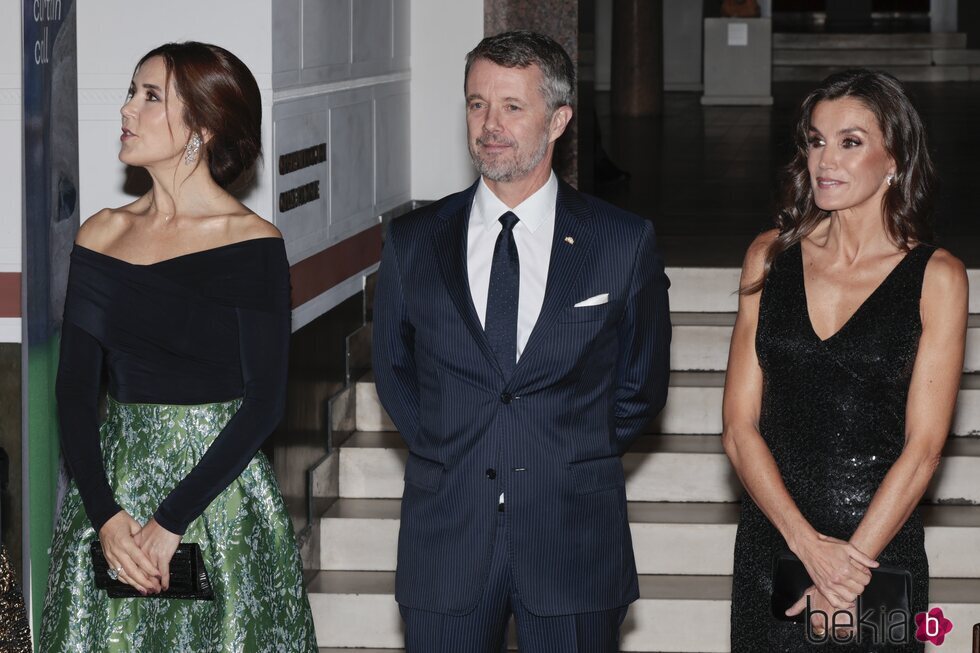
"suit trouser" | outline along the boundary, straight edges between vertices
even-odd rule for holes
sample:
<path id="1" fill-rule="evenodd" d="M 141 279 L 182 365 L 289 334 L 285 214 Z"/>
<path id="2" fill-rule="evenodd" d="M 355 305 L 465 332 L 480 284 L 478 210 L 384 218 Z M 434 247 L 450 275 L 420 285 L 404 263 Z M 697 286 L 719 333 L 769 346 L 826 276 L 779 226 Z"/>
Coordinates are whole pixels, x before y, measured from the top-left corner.
<path id="1" fill-rule="evenodd" d="M 521 653 L 617 653 L 620 627 L 626 615 L 628 606 L 604 611 L 549 617 L 535 616 L 524 607 L 513 583 L 507 552 L 506 512 L 500 510 L 488 577 L 483 596 L 474 610 L 466 615 L 454 616 L 403 607 L 399 607 L 406 627 L 405 637 L 406 653 L 499 653 L 506 650 L 505 634 L 509 617 L 513 614 L 516 624 L 519 649 Z"/>

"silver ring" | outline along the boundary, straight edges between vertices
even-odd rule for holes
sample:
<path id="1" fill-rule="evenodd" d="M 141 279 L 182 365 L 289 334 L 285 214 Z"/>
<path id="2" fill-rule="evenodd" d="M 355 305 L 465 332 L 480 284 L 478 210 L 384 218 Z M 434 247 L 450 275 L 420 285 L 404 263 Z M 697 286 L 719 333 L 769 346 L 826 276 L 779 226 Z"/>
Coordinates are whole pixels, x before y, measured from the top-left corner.
<path id="1" fill-rule="evenodd" d="M 118 580 L 120 572 L 123 570 L 121 566 L 114 569 L 108 569 L 107 574 L 110 579 L 114 581 Z"/>

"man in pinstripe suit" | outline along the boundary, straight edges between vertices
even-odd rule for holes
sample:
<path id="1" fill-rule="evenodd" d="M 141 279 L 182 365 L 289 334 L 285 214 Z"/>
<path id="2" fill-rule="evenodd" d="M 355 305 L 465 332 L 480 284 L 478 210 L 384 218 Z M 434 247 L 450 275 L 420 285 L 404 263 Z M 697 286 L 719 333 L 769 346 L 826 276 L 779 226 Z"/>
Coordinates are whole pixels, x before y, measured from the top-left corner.
<path id="1" fill-rule="evenodd" d="M 666 402 L 670 332 L 666 277 L 650 223 L 577 191 L 557 179 L 551 169 L 554 144 L 570 121 L 574 68 L 564 49 L 548 37 L 528 32 L 512 32 L 485 39 L 467 56 L 465 83 L 469 148 L 481 178 L 471 187 L 393 221 L 388 231 L 376 290 L 373 357 L 378 394 L 409 447 L 401 515 L 396 594 L 406 626 L 406 650 L 415 653 L 495 653 L 503 648 L 505 624 L 514 616 L 522 653 L 599 653 L 618 650 L 619 628 L 638 589 L 626 508 L 622 454 Z"/>

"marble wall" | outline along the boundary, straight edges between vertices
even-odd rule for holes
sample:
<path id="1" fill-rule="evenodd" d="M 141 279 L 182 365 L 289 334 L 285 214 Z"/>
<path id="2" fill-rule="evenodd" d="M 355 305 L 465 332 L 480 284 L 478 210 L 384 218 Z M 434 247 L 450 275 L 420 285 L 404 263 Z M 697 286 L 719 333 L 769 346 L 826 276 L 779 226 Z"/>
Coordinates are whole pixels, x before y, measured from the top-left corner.
<path id="1" fill-rule="evenodd" d="M 380 215 L 408 201 L 411 196 L 409 33 L 409 0 L 277 0 L 272 18 L 273 168 L 281 155 L 324 143 L 326 151 L 325 161 L 290 173 L 273 170 L 275 194 L 317 183 L 319 198 L 294 208 L 274 206 L 275 222 L 285 237 L 291 263 L 301 261 L 379 223 Z M 294 329 L 298 329 L 362 289 L 364 276 L 377 267 L 372 265 L 339 292 L 326 292 L 308 302 L 294 314 Z"/>

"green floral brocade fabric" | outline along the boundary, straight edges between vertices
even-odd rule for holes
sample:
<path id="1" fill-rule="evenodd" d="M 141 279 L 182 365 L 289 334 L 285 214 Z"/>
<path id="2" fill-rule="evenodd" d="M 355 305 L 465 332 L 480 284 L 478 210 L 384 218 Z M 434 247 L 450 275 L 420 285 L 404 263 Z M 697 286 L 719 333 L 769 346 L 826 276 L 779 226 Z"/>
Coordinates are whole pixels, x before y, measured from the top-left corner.
<path id="1" fill-rule="evenodd" d="M 89 545 L 97 537 L 84 510 L 77 488 L 71 483 L 65 496 L 52 544 L 51 567 L 40 633 L 40 650 L 46 653 L 220 653 L 316 653 L 317 649 L 310 607 L 303 584 L 301 563 L 292 527 L 269 461 L 260 451 L 238 478 L 232 482 L 188 528 L 182 541 L 198 543 L 215 592 L 215 601 L 146 598 L 113 600 L 95 587 Z M 169 492 L 193 467 L 238 408 L 240 401 L 200 405 L 122 404 L 109 398 L 107 419 L 101 428 L 102 453 L 107 476 L 118 503 L 140 523 L 146 523 Z"/>

